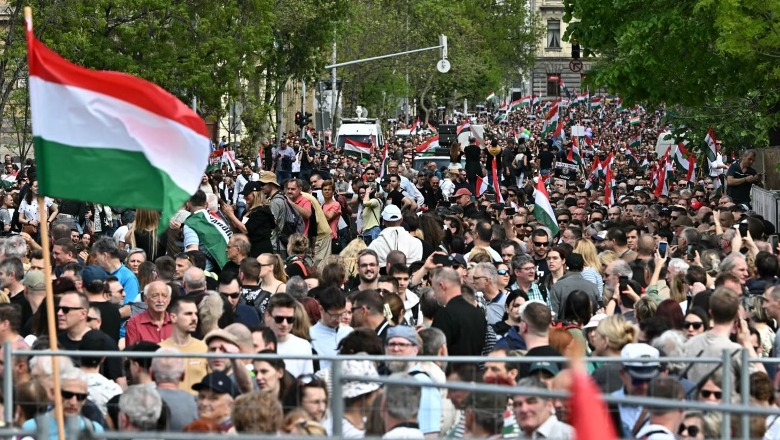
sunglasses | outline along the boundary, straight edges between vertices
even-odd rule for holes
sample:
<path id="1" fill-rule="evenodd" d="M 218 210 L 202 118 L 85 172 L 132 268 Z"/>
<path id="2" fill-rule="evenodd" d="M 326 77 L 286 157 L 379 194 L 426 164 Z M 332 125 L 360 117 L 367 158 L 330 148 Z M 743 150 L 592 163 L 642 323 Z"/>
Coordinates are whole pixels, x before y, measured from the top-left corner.
<path id="1" fill-rule="evenodd" d="M 497 271 L 497 274 L 501 276 L 505 276 L 509 274 L 508 270 L 502 269 Z"/>
<path id="2" fill-rule="evenodd" d="M 534 240 L 534 246 L 541 247 L 547 247 L 549 246 L 549 242 L 535 242 Z"/>
<path id="3" fill-rule="evenodd" d="M 723 392 L 719 391 L 701 390 L 700 392 L 702 397 L 707 398 L 711 398 L 709 397 L 714 396 L 716 400 L 717 399 L 721 399 L 722 397 L 722 393 Z"/>
<path id="4" fill-rule="evenodd" d="M 82 402 L 86 400 L 88 396 L 86 393 L 76 393 L 64 390 L 61 390 L 61 397 L 65 400 L 69 400 L 73 398 L 74 397 L 76 397 L 79 402 Z"/>
<path id="5" fill-rule="evenodd" d="M 221 293 L 219 294 L 225 297 L 232 299 L 237 299 L 240 297 L 240 293 L 239 292 L 235 292 L 233 293 Z"/>
<path id="6" fill-rule="evenodd" d="M 694 330 L 698 330 L 702 328 L 704 323 L 700 322 L 690 322 L 686 321 L 685 323 L 684 321 L 683 327 L 687 329 L 693 328 Z"/>
<path id="7" fill-rule="evenodd" d="M 64 313 L 62 314 L 67 314 L 74 310 L 84 310 L 84 308 L 82 307 L 71 307 L 63 306 L 59 306 L 57 307 L 56 308 L 56 312 L 62 311 Z"/>
<path id="8" fill-rule="evenodd" d="M 285 321 L 290 324 L 294 324 L 296 320 L 297 319 L 293 316 L 273 316 L 274 321 L 278 324 L 282 324 Z"/>
<path id="9" fill-rule="evenodd" d="M 87 322 L 92 322 L 97 320 L 98 318 L 96 317 L 92 317 L 88 316 L 87 318 Z"/>
<path id="10" fill-rule="evenodd" d="M 699 431 L 699 427 L 694 425 L 687 425 L 681 424 L 679 429 L 678 432 L 679 435 L 683 435 L 687 430 L 688 436 L 692 437 L 696 437 L 698 435 Z"/>

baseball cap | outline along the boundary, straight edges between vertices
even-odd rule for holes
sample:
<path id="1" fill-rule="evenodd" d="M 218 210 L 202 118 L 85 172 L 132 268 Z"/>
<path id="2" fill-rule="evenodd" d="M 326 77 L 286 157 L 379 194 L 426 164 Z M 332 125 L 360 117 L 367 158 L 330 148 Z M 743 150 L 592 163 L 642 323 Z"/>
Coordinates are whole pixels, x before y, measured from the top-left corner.
<path id="1" fill-rule="evenodd" d="M 382 213 L 382 219 L 385 221 L 397 221 L 402 219 L 401 211 L 397 205 L 388 204 L 384 209 Z"/>
<path id="2" fill-rule="evenodd" d="M 460 188 L 455 192 L 454 197 L 457 197 L 455 198 L 465 195 L 472 196 L 472 192 L 469 189 L 465 188 Z"/>
<path id="3" fill-rule="evenodd" d="M 219 371 L 215 371 L 208 374 L 198 383 L 192 385 L 192 390 L 199 391 L 203 389 L 210 389 L 215 392 L 221 394 L 229 394 L 234 397 L 240 394 L 239 390 L 233 381 L 223 372 Z"/>
<path id="4" fill-rule="evenodd" d="M 204 337 L 203 342 L 207 345 L 214 339 L 221 339 L 234 345 L 239 346 L 238 341 L 236 337 L 232 334 L 222 329 L 217 329 L 210 332 Z"/>
<path id="5" fill-rule="evenodd" d="M 692 209 L 697 211 L 698 210 L 703 206 L 701 202 L 697 201 L 693 201 L 689 204 Z"/>
<path id="6" fill-rule="evenodd" d="M 28 271 L 23 280 L 22 283 L 25 287 L 31 290 L 35 290 L 42 291 L 46 289 L 45 276 L 43 271 L 35 270 Z"/>
<path id="7" fill-rule="evenodd" d="M 621 351 L 621 358 L 624 358 L 623 365 L 624 369 L 633 379 L 650 380 L 656 377 L 660 372 L 660 362 L 659 364 L 660 353 L 656 348 L 644 343 L 630 343 L 625 345 Z"/>
<path id="8" fill-rule="evenodd" d="M 247 183 L 246 184 L 240 194 L 243 196 L 245 196 L 253 192 L 260 191 L 262 187 L 263 184 L 259 181 L 251 181 Z"/>
<path id="9" fill-rule="evenodd" d="M 549 373 L 553 376 L 558 375 L 559 371 L 558 365 L 555 363 L 544 361 L 539 362 L 533 362 L 529 368 L 529 375 L 537 371 L 545 371 Z"/>
<path id="10" fill-rule="evenodd" d="M 671 209 L 667 207 L 663 207 L 660 209 L 659 216 L 671 217 Z"/>
<path id="11" fill-rule="evenodd" d="M 588 323 L 583 327 L 583 331 L 585 329 L 596 328 L 601 320 L 602 320 L 607 317 L 607 315 L 602 313 L 603 314 L 597 314 L 592 316 Z"/>
<path id="12" fill-rule="evenodd" d="M 392 338 L 401 338 L 405 339 L 413 345 L 417 347 L 418 343 L 417 334 L 413 328 L 408 326 L 402 325 L 398 325 L 389 328 L 385 339 L 388 343 Z"/>
<path id="13" fill-rule="evenodd" d="M 453 214 L 458 215 L 462 215 L 465 213 L 464 212 L 463 208 L 457 205 L 451 205 L 449 209 Z"/>
<path id="14" fill-rule="evenodd" d="M 81 274 L 84 287 L 85 286 L 89 286 L 94 281 L 105 281 L 107 274 L 105 270 L 101 267 L 97 265 L 89 265 L 83 269 Z"/>
<path id="15" fill-rule="evenodd" d="M 450 255 L 450 256 L 453 262 L 453 263 L 457 264 L 462 267 L 466 267 L 468 264 L 465 258 L 462 254 L 454 253 Z"/>

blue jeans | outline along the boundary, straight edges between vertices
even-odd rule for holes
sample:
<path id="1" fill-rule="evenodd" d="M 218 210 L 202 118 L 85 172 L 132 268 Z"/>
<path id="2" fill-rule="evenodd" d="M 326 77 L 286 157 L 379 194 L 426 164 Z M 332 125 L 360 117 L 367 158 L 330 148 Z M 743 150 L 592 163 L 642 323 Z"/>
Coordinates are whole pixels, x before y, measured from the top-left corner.
<path id="1" fill-rule="evenodd" d="M 284 185 L 284 181 L 288 180 L 293 177 L 292 176 L 292 172 L 286 172 L 277 170 L 276 172 L 277 180 L 280 185 Z"/>
<path id="2" fill-rule="evenodd" d="M 369 245 L 373 240 L 377 239 L 380 234 L 381 230 L 380 226 L 376 226 L 369 229 L 370 230 L 365 230 L 362 232 L 362 236 L 366 245 Z"/>
<path id="3" fill-rule="evenodd" d="M 240 219 L 242 218 L 244 213 L 246 209 L 246 203 L 244 202 L 238 201 L 237 204 L 236 213 L 236 217 Z"/>

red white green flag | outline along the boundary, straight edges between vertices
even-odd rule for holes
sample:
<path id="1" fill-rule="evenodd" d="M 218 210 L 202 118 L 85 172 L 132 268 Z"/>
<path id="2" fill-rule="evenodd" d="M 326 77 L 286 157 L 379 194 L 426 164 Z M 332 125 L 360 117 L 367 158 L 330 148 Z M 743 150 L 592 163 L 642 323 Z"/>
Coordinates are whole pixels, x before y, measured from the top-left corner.
<path id="1" fill-rule="evenodd" d="M 152 83 L 124 73 L 92 70 L 72 64 L 49 49 L 34 37 L 31 18 L 27 17 L 26 24 L 32 129 L 40 194 L 57 198 L 87 201 L 109 205 L 152 209 L 162 211 L 160 224 L 165 226 L 176 212 L 197 190 L 209 162 L 210 148 L 209 134 L 202 119 L 179 99 Z"/>
<path id="2" fill-rule="evenodd" d="M 715 162 L 718 151 L 717 140 L 715 136 L 713 127 L 710 126 L 704 140 L 706 146 L 705 150 L 707 158 L 710 162 Z"/>
<path id="3" fill-rule="evenodd" d="M 345 154 L 354 156 L 356 155 L 361 157 L 364 156 L 369 156 L 373 151 L 373 146 L 371 142 L 363 142 L 347 137 L 344 144 Z"/>
<path id="4" fill-rule="evenodd" d="M 439 147 L 439 136 L 438 134 L 429 138 L 416 147 L 416 153 L 424 153 Z"/>
<path id="5" fill-rule="evenodd" d="M 534 205 L 533 214 L 536 219 L 551 230 L 552 235 L 557 235 L 559 231 L 559 228 L 555 214 L 550 202 L 548 193 L 544 184 L 544 180 L 540 178 L 537 183 L 534 193 Z"/>

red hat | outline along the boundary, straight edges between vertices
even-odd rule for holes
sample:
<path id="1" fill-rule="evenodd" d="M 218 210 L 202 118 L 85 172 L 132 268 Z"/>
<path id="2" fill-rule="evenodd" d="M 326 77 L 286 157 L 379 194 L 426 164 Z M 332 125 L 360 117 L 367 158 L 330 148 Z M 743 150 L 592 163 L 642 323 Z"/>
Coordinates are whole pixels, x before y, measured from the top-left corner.
<path id="1" fill-rule="evenodd" d="M 454 197 L 459 197 L 465 195 L 471 196 L 472 194 L 470 190 L 466 188 L 460 188 L 455 192 Z"/>
<path id="2" fill-rule="evenodd" d="M 690 207 L 694 210 L 696 211 L 702 207 L 703 206 L 701 202 L 695 200 L 690 203 Z"/>

